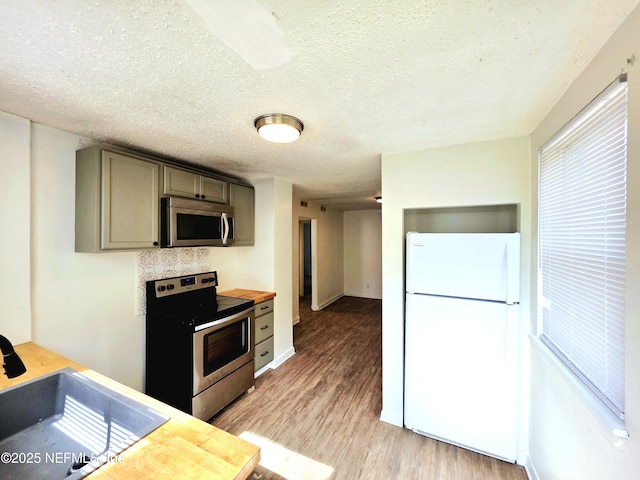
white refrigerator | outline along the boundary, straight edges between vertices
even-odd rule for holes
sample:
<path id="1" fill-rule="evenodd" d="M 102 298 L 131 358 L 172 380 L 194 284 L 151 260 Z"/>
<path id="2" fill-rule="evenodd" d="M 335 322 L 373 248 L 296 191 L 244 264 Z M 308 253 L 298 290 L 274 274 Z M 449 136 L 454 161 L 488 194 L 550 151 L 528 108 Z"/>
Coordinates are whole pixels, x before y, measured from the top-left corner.
<path id="1" fill-rule="evenodd" d="M 511 462 L 516 461 L 518 450 L 518 361 L 520 238 L 519 233 L 433 234 L 409 232 L 407 236 L 406 265 L 404 425 L 415 432 Z"/>

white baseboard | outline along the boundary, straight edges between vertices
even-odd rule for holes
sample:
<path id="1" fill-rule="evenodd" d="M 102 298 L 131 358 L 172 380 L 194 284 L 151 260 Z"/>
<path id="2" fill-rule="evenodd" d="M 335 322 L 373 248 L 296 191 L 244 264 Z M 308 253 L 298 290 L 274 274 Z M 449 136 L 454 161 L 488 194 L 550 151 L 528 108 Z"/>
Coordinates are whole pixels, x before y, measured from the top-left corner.
<path id="1" fill-rule="evenodd" d="M 331 304 L 343 297 L 344 295 L 345 294 L 341 293 L 332 298 L 319 304 L 319 305 L 314 307 L 312 304 L 312 310 L 317 311 L 321 310 Z"/>
<path id="2" fill-rule="evenodd" d="M 254 373 L 254 378 L 258 377 L 270 369 L 276 369 L 295 354 L 295 349 L 292 347 L 286 351 L 286 352 L 270 362 L 260 369 Z"/>
<path id="3" fill-rule="evenodd" d="M 290 358 L 295 354 L 295 350 L 293 346 L 281 355 L 274 359 L 270 364 L 273 369 L 277 368 Z"/>
<path id="4" fill-rule="evenodd" d="M 527 477 L 531 480 L 540 480 L 540 478 L 536 471 L 534 466 L 531 461 L 531 460 L 530 456 L 524 466 Z"/>
<path id="5" fill-rule="evenodd" d="M 300 315 L 297 315 L 297 316 L 293 318 L 292 324 L 295 325 L 299 323 L 300 321 Z"/>
<path id="6" fill-rule="evenodd" d="M 272 363 L 270 362 L 260 369 L 254 373 L 254 378 L 256 378 L 258 377 L 267 371 L 271 369 L 272 369 Z"/>
<path id="7" fill-rule="evenodd" d="M 373 299 L 381 300 L 382 299 L 382 295 L 376 295 L 364 292 L 346 292 L 345 291 L 344 296 L 348 296 L 355 297 Z"/>
<path id="8" fill-rule="evenodd" d="M 401 427 L 403 427 L 403 416 L 401 415 L 395 415 L 397 414 L 390 415 L 382 411 L 380 415 L 380 420 L 390 424 L 395 425 Z"/>

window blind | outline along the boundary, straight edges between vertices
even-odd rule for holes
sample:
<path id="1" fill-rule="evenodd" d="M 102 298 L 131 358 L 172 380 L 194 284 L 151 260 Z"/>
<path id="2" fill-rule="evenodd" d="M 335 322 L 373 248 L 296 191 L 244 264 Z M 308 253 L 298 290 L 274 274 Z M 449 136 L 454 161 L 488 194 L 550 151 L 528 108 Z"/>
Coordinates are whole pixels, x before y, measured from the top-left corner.
<path id="1" fill-rule="evenodd" d="M 540 301 L 541 319 L 540 339 L 620 418 L 624 418 L 624 345 L 627 124 L 627 79 L 621 76 L 608 87 L 552 138 L 539 152 L 539 269 L 541 277 Z"/>

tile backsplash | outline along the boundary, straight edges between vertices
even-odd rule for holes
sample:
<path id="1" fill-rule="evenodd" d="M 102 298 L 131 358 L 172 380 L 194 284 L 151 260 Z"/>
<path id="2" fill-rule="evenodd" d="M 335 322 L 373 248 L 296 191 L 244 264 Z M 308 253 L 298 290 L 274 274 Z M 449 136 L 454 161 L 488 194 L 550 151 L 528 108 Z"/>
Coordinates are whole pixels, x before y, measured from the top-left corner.
<path id="1" fill-rule="evenodd" d="M 199 248 L 166 248 L 155 250 L 143 251 L 138 254 L 137 265 L 138 276 L 137 287 L 137 296 L 136 315 L 144 315 L 146 308 L 146 281 L 191 274 L 206 272 L 210 270 L 209 263 L 209 249 L 205 247 Z"/>

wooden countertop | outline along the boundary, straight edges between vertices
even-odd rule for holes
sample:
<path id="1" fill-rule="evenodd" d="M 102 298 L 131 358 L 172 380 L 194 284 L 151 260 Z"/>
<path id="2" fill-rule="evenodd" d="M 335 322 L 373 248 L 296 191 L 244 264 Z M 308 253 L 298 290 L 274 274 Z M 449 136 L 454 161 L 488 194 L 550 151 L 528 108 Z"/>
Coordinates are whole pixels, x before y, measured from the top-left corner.
<path id="1" fill-rule="evenodd" d="M 262 302 L 267 301 L 275 297 L 277 293 L 271 292 L 259 291 L 255 290 L 243 289 L 236 289 L 238 288 L 222 292 L 218 292 L 218 295 L 240 298 L 244 298 L 253 300 L 257 304 Z"/>
<path id="2" fill-rule="evenodd" d="M 216 479 L 243 480 L 248 478 L 259 463 L 261 450 L 254 445 L 100 374 L 30 342 L 15 346 L 15 349 L 25 364 L 27 372 L 19 377 L 10 380 L 0 371 L 0 390 L 67 367 L 80 371 L 86 376 L 136 400 L 170 417 L 169 421 L 118 455 L 118 461 L 107 463 L 86 477 L 91 480 L 184 479 Z"/>

